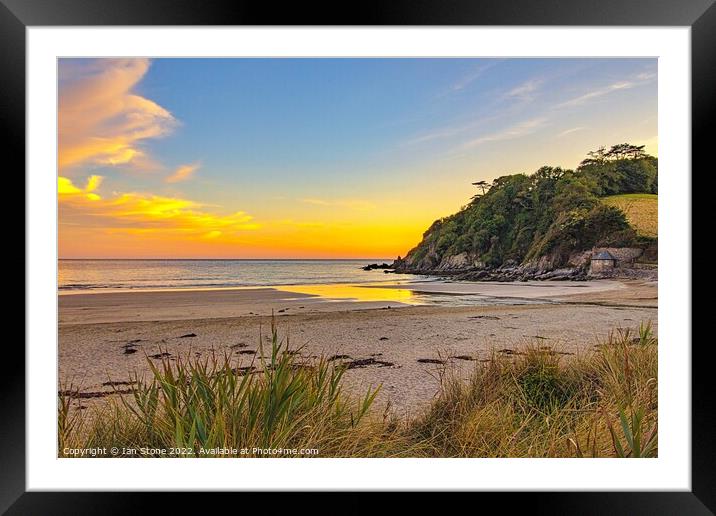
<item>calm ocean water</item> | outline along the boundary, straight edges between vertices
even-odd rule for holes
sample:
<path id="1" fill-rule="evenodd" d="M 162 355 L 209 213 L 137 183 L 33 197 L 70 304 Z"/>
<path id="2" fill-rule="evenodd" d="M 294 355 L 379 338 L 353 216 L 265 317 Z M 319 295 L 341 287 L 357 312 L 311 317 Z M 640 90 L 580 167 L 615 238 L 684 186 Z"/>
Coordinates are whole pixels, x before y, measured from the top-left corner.
<path id="1" fill-rule="evenodd" d="M 256 286 L 358 283 L 395 280 L 395 276 L 384 274 L 382 270 L 364 271 L 360 268 L 366 264 L 390 260 L 59 260 L 58 285 L 60 290 L 140 289 L 189 288 L 210 288 Z M 402 280 L 408 276 L 401 275 Z"/>

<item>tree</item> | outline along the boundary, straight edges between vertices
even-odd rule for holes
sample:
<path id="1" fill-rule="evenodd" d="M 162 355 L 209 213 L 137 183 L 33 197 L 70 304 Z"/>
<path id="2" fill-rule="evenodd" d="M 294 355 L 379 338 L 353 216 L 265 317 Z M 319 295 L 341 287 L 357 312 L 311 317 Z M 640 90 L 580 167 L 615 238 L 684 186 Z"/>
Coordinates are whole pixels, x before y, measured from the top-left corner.
<path id="1" fill-rule="evenodd" d="M 543 166 L 534 173 L 533 176 L 536 180 L 551 180 L 556 181 L 560 179 L 565 175 L 566 171 L 560 167 Z"/>
<path id="2" fill-rule="evenodd" d="M 620 178 L 620 184 L 619 193 L 632 193 L 653 192 L 656 190 L 655 186 L 657 171 L 653 164 L 645 159 L 639 159 L 635 160 L 629 159 L 624 159 L 616 163 L 616 168 Z"/>
<path id="3" fill-rule="evenodd" d="M 588 157 L 586 158 L 580 163 L 578 168 L 580 168 L 592 165 L 599 165 L 603 164 L 606 160 L 606 154 L 607 152 L 604 146 L 600 146 L 597 150 L 588 152 Z"/>
<path id="4" fill-rule="evenodd" d="M 486 189 L 489 188 L 489 183 L 485 182 L 487 181 L 481 180 L 483 181 L 473 182 L 472 185 L 476 186 L 482 190 L 482 195 L 486 194 Z"/>
<path id="5" fill-rule="evenodd" d="M 626 159 L 636 160 L 645 158 L 647 155 L 644 151 L 645 145 L 637 146 L 626 143 L 613 145 L 605 155 L 609 159 L 619 160 Z"/>

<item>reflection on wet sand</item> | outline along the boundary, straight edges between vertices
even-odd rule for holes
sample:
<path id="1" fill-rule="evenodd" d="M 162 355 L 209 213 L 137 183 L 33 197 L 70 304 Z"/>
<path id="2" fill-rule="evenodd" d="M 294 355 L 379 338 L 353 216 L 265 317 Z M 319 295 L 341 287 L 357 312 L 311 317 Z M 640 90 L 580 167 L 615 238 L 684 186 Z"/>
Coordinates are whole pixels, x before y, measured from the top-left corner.
<path id="1" fill-rule="evenodd" d="M 497 282 L 454 282 L 433 280 L 431 281 L 403 281 L 357 284 L 330 284 L 285 286 L 275 287 L 281 291 L 320 297 L 322 301 L 394 302 L 412 305 L 432 304 L 463 305 L 510 304 L 550 303 L 557 297 L 579 294 L 590 294 L 625 289 L 624 283 L 606 280 L 574 282 L 558 282 L 536 281 L 507 283 Z"/>
<path id="2" fill-rule="evenodd" d="M 420 304 L 424 304 L 425 300 L 411 290 L 394 286 L 387 288 L 385 286 L 344 284 L 325 284 L 323 285 L 305 285 L 285 286 L 277 287 L 282 291 L 310 295 L 320 297 L 325 301 L 335 300 L 339 300 L 343 301 L 347 300 L 364 302 L 369 301 L 393 301 L 400 303 L 415 305 Z"/>

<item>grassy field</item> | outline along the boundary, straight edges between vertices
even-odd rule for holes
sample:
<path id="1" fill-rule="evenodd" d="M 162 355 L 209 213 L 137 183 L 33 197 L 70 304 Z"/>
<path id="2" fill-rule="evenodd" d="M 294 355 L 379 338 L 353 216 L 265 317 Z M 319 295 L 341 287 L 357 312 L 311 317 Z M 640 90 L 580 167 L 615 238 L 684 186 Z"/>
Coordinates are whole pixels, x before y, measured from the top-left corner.
<path id="1" fill-rule="evenodd" d="M 194 357 L 152 366 L 153 377 L 146 381 L 137 377 L 133 392 L 87 410 L 73 410 L 69 390 L 60 391 L 58 421 L 59 456 L 71 456 L 70 448 L 103 448 L 167 450 L 181 447 L 190 456 L 267 456 L 265 450 L 280 449 L 313 449 L 317 457 L 657 457 L 657 341 L 652 335 L 650 324 L 644 324 L 636 335 L 621 330 L 583 356 L 564 358 L 558 353 L 536 345 L 506 358 L 495 352 L 491 359 L 477 363 L 468 381 L 459 379 L 446 370 L 441 375 L 441 391 L 423 414 L 408 420 L 396 418 L 389 410 L 377 410 L 373 405 L 378 389 L 368 391 L 361 397 L 351 397 L 341 389 L 344 367 L 325 359 L 298 359 L 273 329 L 270 355 L 248 366 L 230 355 L 200 359 Z M 121 452 L 118 456 L 143 456 Z"/>
<path id="2" fill-rule="evenodd" d="M 629 222 L 635 229 L 639 235 L 651 237 L 658 237 L 658 195 L 654 194 L 623 194 L 603 198 L 604 203 L 621 209 L 625 214 Z"/>

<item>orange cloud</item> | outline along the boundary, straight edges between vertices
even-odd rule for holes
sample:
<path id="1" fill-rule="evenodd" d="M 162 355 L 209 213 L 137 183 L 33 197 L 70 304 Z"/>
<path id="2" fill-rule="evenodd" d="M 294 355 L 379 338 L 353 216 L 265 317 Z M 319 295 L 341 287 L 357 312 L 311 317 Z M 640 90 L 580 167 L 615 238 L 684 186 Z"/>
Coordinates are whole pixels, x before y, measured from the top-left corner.
<path id="1" fill-rule="evenodd" d="M 58 163 L 60 170 L 83 164 L 108 165 L 134 165 L 146 168 L 154 166 L 151 160 L 141 148 L 141 144 L 144 140 L 161 137 L 170 133 L 178 123 L 171 113 L 154 102 L 133 93 L 133 89 L 146 73 L 151 63 L 146 59 L 100 59 L 81 63 L 60 64 L 60 84 L 58 122 Z"/>
<path id="2" fill-rule="evenodd" d="M 191 178 L 196 171 L 200 168 L 200 164 L 196 163 L 192 164 L 183 165 L 179 167 L 169 176 L 165 180 L 165 182 L 170 183 L 175 183 L 187 180 Z"/>
<path id="3" fill-rule="evenodd" d="M 215 238 L 222 235 L 231 237 L 242 231 L 257 229 L 259 224 L 252 222 L 253 217 L 241 211 L 226 215 L 215 214 L 204 210 L 200 203 L 184 199 L 165 197 L 151 194 L 125 193 L 106 199 L 92 191 L 100 185 L 101 177 L 92 176 L 84 189 L 77 188 L 70 179 L 63 177 L 58 178 L 58 197 L 61 211 L 60 216 L 61 220 L 70 220 L 75 217 L 81 217 L 84 221 L 89 216 L 99 220 L 101 227 L 111 232 L 125 232 L 133 234 L 143 234 L 156 232 L 179 235 L 185 238 Z"/>
<path id="4" fill-rule="evenodd" d="M 85 188 L 79 188 L 74 185 L 70 179 L 63 177 L 58 177 L 58 195 L 62 198 L 67 198 L 78 197 L 92 201 L 99 200 L 100 198 L 98 194 L 93 193 L 100 185 L 103 179 L 102 176 L 93 175 L 88 178 Z"/>

